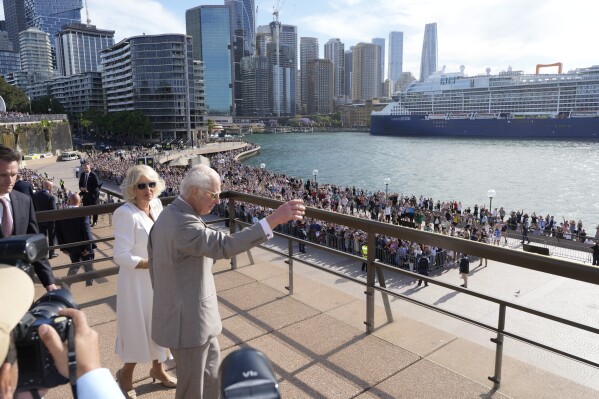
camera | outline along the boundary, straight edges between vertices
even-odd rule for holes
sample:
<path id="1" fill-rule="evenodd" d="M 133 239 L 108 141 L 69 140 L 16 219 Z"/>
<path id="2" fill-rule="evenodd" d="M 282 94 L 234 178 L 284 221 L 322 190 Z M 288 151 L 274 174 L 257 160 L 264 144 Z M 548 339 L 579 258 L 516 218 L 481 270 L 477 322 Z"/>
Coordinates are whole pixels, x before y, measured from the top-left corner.
<path id="1" fill-rule="evenodd" d="M 58 333 L 63 342 L 75 334 L 71 319 L 57 314 L 61 309 L 77 307 L 69 290 L 61 289 L 46 293 L 36 301 L 33 304 L 14 329 L 13 333 L 19 370 L 18 391 L 24 391 L 42 388 L 51 388 L 69 382 L 69 379 L 61 375 L 56 368 L 52 357 L 39 337 L 38 330 L 39 326 L 47 324 L 53 327 Z M 31 275 L 33 269 L 31 263 L 38 261 L 48 254 L 48 244 L 45 236 L 41 234 L 29 234 L 0 239 L 0 262 L 15 266 Z"/>
<path id="2" fill-rule="evenodd" d="M 19 371 L 19 378 L 16 390 L 22 391 L 33 390 L 43 388 L 49 388 L 68 383 L 69 379 L 60 374 L 55 365 L 53 358 L 39 337 L 38 328 L 46 323 L 55 329 L 63 342 L 73 338 L 74 328 L 71 319 L 57 314 L 61 309 L 77 307 L 72 298 L 70 291 L 64 289 L 60 289 L 46 293 L 34 303 L 15 328 L 16 332 L 15 341 Z"/>
<path id="3" fill-rule="evenodd" d="M 3 263 L 15 266 L 24 271 L 32 277 L 32 270 L 31 263 L 38 261 L 48 254 L 48 245 L 46 237 L 41 234 L 30 234 L 28 235 L 21 235 L 0 239 L 0 263 Z"/>
<path id="4" fill-rule="evenodd" d="M 264 354 L 252 348 L 242 348 L 231 353 L 224 359 L 219 370 L 219 376 L 221 395 L 224 399 L 247 399 L 251 398 L 262 399 L 280 399 L 280 395 L 276 378 L 270 362 Z"/>

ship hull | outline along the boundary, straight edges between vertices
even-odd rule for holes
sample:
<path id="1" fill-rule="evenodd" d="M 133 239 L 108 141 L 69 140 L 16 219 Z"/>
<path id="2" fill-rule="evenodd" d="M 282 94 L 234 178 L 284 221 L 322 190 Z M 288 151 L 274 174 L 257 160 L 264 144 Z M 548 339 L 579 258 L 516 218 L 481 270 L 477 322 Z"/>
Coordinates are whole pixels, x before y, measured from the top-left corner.
<path id="1" fill-rule="evenodd" d="M 422 116 L 372 115 L 370 134 L 375 135 L 381 135 L 415 137 L 471 137 L 539 139 L 584 139 L 599 140 L 599 118 L 543 118 L 479 119 L 462 119 L 430 120 Z"/>

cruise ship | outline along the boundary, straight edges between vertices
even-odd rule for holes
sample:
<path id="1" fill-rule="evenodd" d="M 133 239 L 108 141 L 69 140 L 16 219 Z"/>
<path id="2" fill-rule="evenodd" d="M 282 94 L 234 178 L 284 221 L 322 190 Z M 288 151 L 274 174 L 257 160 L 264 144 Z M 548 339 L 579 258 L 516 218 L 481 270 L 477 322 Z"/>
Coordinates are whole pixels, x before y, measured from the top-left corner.
<path id="1" fill-rule="evenodd" d="M 517 138 L 595 139 L 599 141 L 599 65 L 588 68 L 580 68 L 562 74 L 561 63 L 537 66 L 535 75 L 510 70 L 491 76 L 488 70 L 486 75 L 469 77 L 464 74 L 464 67 L 453 73 L 437 72 L 422 82 L 414 82 L 404 91 L 393 96 L 393 101 L 380 111 L 371 113 L 371 135 L 418 136 Z M 539 74 L 540 68 L 548 66 L 559 66 L 558 72 L 553 74 Z"/>

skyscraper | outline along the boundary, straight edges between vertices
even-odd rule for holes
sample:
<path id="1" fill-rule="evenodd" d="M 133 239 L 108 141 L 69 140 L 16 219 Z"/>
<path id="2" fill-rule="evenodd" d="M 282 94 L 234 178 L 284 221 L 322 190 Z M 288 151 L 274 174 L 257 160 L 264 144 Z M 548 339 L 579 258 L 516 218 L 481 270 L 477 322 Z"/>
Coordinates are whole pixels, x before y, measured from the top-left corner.
<path id="1" fill-rule="evenodd" d="M 61 29 L 63 25 L 75 23 L 81 23 L 81 18 L 82 0 L 24 0 L 25 16 L 26 27 L 34 27 L 49 34 L 51 39 L 51 44 L 53 60 L 53 67 L 56 68 L 56 58 L 54 43 L 54 35 Z"/>
<path id="2" fill-rule="evenodd" d="M 186 10 L 186 30 L 188 35 L 192 37 L 193 45 L 193 59 L 203 61 L 205 89 L 205 104 L 208 115 L 230 116 L 234 115 L 234 91 L 233 38 L 231 26 L 231 16 L 230 7 L 222 5 L 205 5 Z"/>
<path id="3" fill-rule="evenodd" d="M 289 71 L 288 104 L 289 108 L 288 115 L 295 115 L 297 108 L 296 93 L 298 89 L 297 82 L 298 57 L 297 32 L 297 26 L 282 24 L 280 32 L 280 45 L 288 48 L 289 66 Z"/>
<path id="4" fill-rule="evenodd" d="M 337 101 L 341 100 L 345 93 L 345 57 L 344 44 L 337 38 L 332 38 L 324 46 L 324 58 L 329 60 L 333 63 L 334 75 L 334 96 Z"/>
<path id="5" fill-rule="evenodd" d="M 223 4 L 231 6 L 232 16 L 232 28 L 235 35 L 240 35 L 242 39 L 243 56 L 254 55 L 255 53 L 255 37 L 256 33 L 255 16 L 255 0 L 225 0 Z"/>
<path id="6" fill-rule="evenodd" d="M 351 102 L 352 94 L 353 65 L 353 54 L 354 46 L 351 46 L 350 49 L 345 52 L 344 61 L 345 71 L 345 93 L 346 103 Z"/>
<path id="7" fill-rule="evenodd" d="M 12 43 L 9 38 L 8 32 L 4 31 L 0 31 L 0 75 L 4 75 L 10 72 L 19 71 L 20 69 L 20 57 L 19 52 L 13 51 L 13 47 Z"/>
<path id="8" fill-rule="evenodd" d="M 388 68 L 388 78 L 395 83 L 399 80 L 403 71 L 403 32 L 394 31 L 389 33 L 389 45 Z"/>
<path id="9" fill-rule="evenodd" d="M 380 73 L 380 46 L 375 44 L 365 43 L 358 43 L 353 50 L 352 96 L 352 101 L 357 102 L 369 100 L 380 96 L 382 87 Z"/>
<path id="10" fill-rule="evenodd" d="M 19 52 L 19 32 L 27 29 L 27 27 L 25 16 L 25 9 L 24 0 L 3 0 L 4 13 L 6 24 L 6 29 L 13 47 L 13 51 Z"/>
<path id="11" fill-rule="evenodd" d="M 55 35 L 56 43 L 57 67 L 59 75 L 66 76 L 88 72 L 98 71 L 101 63 L 100 52 L 103 49 L 114 45 L 114 31 L 97 29 L 95 25 L 87 25 L 79 23 L 66 25 Z"/>
<path id="12" fill-rule="evenodd" d="M 426 25 L 425 28 L 421 58 L 420 81 L 423 81 L 431 75 L 436 72 L 437 68 L 438 54 L 437 31 L 437 23 L 431 23 Z"/>
<path id="13" fill-rule="evenodd" d="M 35 27 L 47 33 L 52 37 L 66 24 L 77 23 L 81 23 L 81 14 L 80 12 L 83 7 L 82 0 L 24 0 L 24 4 L 25 18 L 27 27 Z"/>
<path id="14" fill-rule="evenodd" d="M 272 40 L 271 29 L 269 25 L 265 25 L 257 27 L 256 42 L 256 54 L 262 56 L 267 56 L 267 46 Z"/>
<path id="15" fill-rule="evenodd" d="M 104 87 L 108 112 L 135 110 L 143 112 L 151 121 L 155 131 L 160 133 L 161 139 L 186 137 L 189 139 L 195 126 L 196 98 L 195 94 L 194 67 L 192 56 L 192 37 L 180 34 L 165 34 L 163 35 L 146 35 L 127 38 L 116 44 L 101 51 L 102 65 L 102 83 Z"/>
<path id="16" fill-rule="evenodd" d="M 48 80 L 52 77 L 52 56 L 48 32 L 47 33 L 35 28 L 30 28 L 19 33 L 21 67 L 23 71 L 27 73 L 31 83 L 36 83 Z"/>
<path id="17" fill-rule="evenodd" d="M 241 66 L 242 74 L 242 92 L 243 100 L 241 114 L 245 116 L 265 116 L 271 113 L 269 92 L 270 88 L 269 62 L 267 56 L 256 56 L 243 57 Z"/>
<path id="18" fill-rule="evenodd" d="M 297 26 L 281 24 L 277 19 L 269 24 L 271 32 L 271 41 L 267 46 L 267 52 L 270 65 L 271 79 L 272 84 L 271 87 L 272 110 L 274 115 L 294 115 L 296 111 L 297 49 Z"/>
<path id="19" fill-rule="evenodd" d="M 233 60 L 234 82 L 234 114 L 241 113 L 243 100 L 242 93 L 242 59 L 247 56 L 255 55 L 255 37 L 256 33 L 255 24 L 255 0 L 225 0 L 224 5 L 230 7 L 231 11 L 231 25 L 233 36 Z"/>
<path id="20" fill-rule="evenodd" d="M 306 66 L 306 82 L 307 110 L 309 114 L 329 114 L 333 112 L 334 88 L 334 72 L 333 63 L 327 59 L 317 59 L 309 62 Z"/>
<path id="21" fill-rule="evenodd" d="M 380 73 L 381 83 L 383 83 L 385 74 L 384 75 L 385 61 L 385 39 L 383 38 L 373 38 L 372 40 L 372 44 L 378 45 L 380 48 L 380 55 L 381 53 L 380 62 Z"/>
<path id="22" fill-rule="evenodd" d="M 307 109 L 307 64 L 310 62 L 319 58 L 319 48 L 318 39 L 313 37 L 300 37 L 300 53 L 301 93 L 301 112 L 304 113 Z"/>

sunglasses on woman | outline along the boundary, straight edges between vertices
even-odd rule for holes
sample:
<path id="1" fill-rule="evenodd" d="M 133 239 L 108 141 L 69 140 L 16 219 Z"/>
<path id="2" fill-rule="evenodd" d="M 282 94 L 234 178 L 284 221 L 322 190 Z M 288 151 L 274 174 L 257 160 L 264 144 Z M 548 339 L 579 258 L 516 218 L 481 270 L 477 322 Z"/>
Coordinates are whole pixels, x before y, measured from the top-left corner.
<path id="1" fill-rule="evenodd" d="M 140 190 L 145 190 L 147 186 L 148 187 L 151 188 L 155 188 L 157 183 L 155 182 L 151 182 L 147 183 L 139 183 L 137 184 L 137 188 Z"/>

